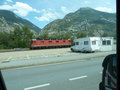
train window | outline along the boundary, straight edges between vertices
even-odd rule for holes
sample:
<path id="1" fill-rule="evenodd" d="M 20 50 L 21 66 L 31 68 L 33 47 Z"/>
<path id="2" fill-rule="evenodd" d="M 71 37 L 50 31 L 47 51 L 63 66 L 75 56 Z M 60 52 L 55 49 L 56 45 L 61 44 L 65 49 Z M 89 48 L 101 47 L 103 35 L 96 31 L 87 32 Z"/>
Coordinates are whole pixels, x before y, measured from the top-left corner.
<path id="1" fill-rule="evenodd" d="M 52 43 L 52 41 L 49 41 L 49 43 Z"/>
<path id="2" fill-rule="evenodd" d="M 40 43 L 44 43 L 44 41 L 40 41 Z"/>
<path id="3" fill-rule="evenodd" d="M 36 41 L 32 41 L 32 43 L 36 43 Z"/>
<path id="4" fill-rule="evenodd" d="M 55 41 L 58 43 L 60 41 Z"/>
<path id="5" fill-rule="evenodd" d="M 65 42 L 67 41 L 62 41 Z"/>

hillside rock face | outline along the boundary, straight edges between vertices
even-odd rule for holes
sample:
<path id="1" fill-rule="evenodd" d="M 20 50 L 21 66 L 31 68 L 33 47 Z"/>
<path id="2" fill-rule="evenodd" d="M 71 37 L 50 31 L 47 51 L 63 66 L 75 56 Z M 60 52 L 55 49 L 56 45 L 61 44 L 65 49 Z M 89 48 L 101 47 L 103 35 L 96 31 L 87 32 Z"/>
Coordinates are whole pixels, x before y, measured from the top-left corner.
<path id="1" fill-rule="evenodd" d="M 40 34 L 47 33 L 52 36 L 55 35 L 55 36 L 58 35 L 65 33 L 67 33 L 71 35 L 72 36 L 74 36 L 78 33 L 84 32 L 85 33 L 89 36 L 104 36 L 106 33 L 108 36 L 112 36 L 116 34 L 116 15 L 112 13 L 109 13 L 98 11 L 88 7 L 84 8 L 81 8 L 75 12 L 67 14 L 63 19 L 59 19 L 55 20 L 47 25 L 41 30 Z"/>
<path id="2" fill-rule="evenodd" d="M 0 32 L 6 32 L 10 33 L 8 32 L 13 31 L 16 26 L 20 26 L 21 27 L 25 25 L 26 25 L 34 32 L 39 32 L 41 29 L 27 20 L 24 19 L 18 16 L 12 12 L 7 10 L 0 10 Z"/>

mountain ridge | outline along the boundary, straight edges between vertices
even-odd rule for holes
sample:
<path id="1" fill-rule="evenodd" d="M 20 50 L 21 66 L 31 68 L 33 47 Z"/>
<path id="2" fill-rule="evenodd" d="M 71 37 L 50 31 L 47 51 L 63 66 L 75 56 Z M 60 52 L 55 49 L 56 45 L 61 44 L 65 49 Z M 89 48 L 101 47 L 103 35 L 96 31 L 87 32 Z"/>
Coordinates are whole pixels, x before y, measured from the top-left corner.
<path id="1" fill-rule="evenodd" d="M 83 7 L 85 8 L 81 8 L 74 12 L 68 14 L 62 19 L 57 19 L 48 24 L 41 30 L 40 34 L 44 33 L 48 33 L 49 36 L 56 36 L 63 33 L 68 33 L 72 36 L 77 35 L 77 33 L 83 32 L 85 33 L 89 36 L 102 36 L 100 35 L 104 36 L 106 34 L 110 36 L 112 36 L 116 34 L 116 14 L 112 13 L 109 13 L 96 10 L 88 7 Z"/>
<path id="2" fill-rule="evenodd" d="M 12 11 L 6 10 L 0 10 L 0 23 L 1 23 L 0 27 L 1 27 L 0 31 L 4 32 L 3 31 L 7 32 L 14 31 L 12 30 L 16 27 L 14 26 L 20 26 L 20 27 L 24 25 L 27 25 L 31 30 L 35 32 L 39 32 L 41 29 L 29 21 L 18 16 L 14 13 Z"/>

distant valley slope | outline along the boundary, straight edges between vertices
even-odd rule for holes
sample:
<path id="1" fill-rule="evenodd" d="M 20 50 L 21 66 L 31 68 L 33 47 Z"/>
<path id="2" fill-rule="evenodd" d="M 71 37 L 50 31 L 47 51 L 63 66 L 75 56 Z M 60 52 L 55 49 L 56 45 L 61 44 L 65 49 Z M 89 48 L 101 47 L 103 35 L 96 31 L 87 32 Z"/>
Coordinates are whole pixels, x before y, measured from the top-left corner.
<path id="1" fill-rule="evenodd" d="M 10 33 L 8 32 L 13 31 L 16 26 L 20 26 L 20 27 L 24 25 L 26 25 L 34 32 L 40 32 L 41 29 L 27 20 L 22 18 L 18 16 L 12 12 L 7 10 L 0 10 L 0 32 L 6 32 Z"/>
<path id="2" fill-rule="evenodd" d="M 63 19 L 58 19 L 53 21 L 47 25 L 42 29 L 40 33 L 41 35 L 45 33 L 46 33 L 50 36 L 52 36 L 63 35 L 61 34 L 65 35 L 70 34 L 68 35 L 74 36 L 82 32 L 86 34 L 88 35 L 86 36 L 115 36 L 116 34 L 116 14 L 103 12 L 99 11 L 96 10 L 88 7 L 84 7 L 86 8 L 81 8 L 75 12 L 67 14 Z"/>

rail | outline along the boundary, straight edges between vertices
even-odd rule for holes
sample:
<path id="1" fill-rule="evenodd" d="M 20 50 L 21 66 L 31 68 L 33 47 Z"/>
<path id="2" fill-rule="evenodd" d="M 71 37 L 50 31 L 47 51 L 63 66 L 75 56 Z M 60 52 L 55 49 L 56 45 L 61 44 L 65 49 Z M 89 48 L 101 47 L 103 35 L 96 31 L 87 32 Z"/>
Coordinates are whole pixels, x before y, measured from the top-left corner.
<path id="1" fill-rule="evenodd" d="M 8 52 L 21 51 L 26 51 L 31 49 L 28 48 L 16 48 L 12 49 L 2 49 L 1 48 L 0 53 L 3 52 Z"/>

